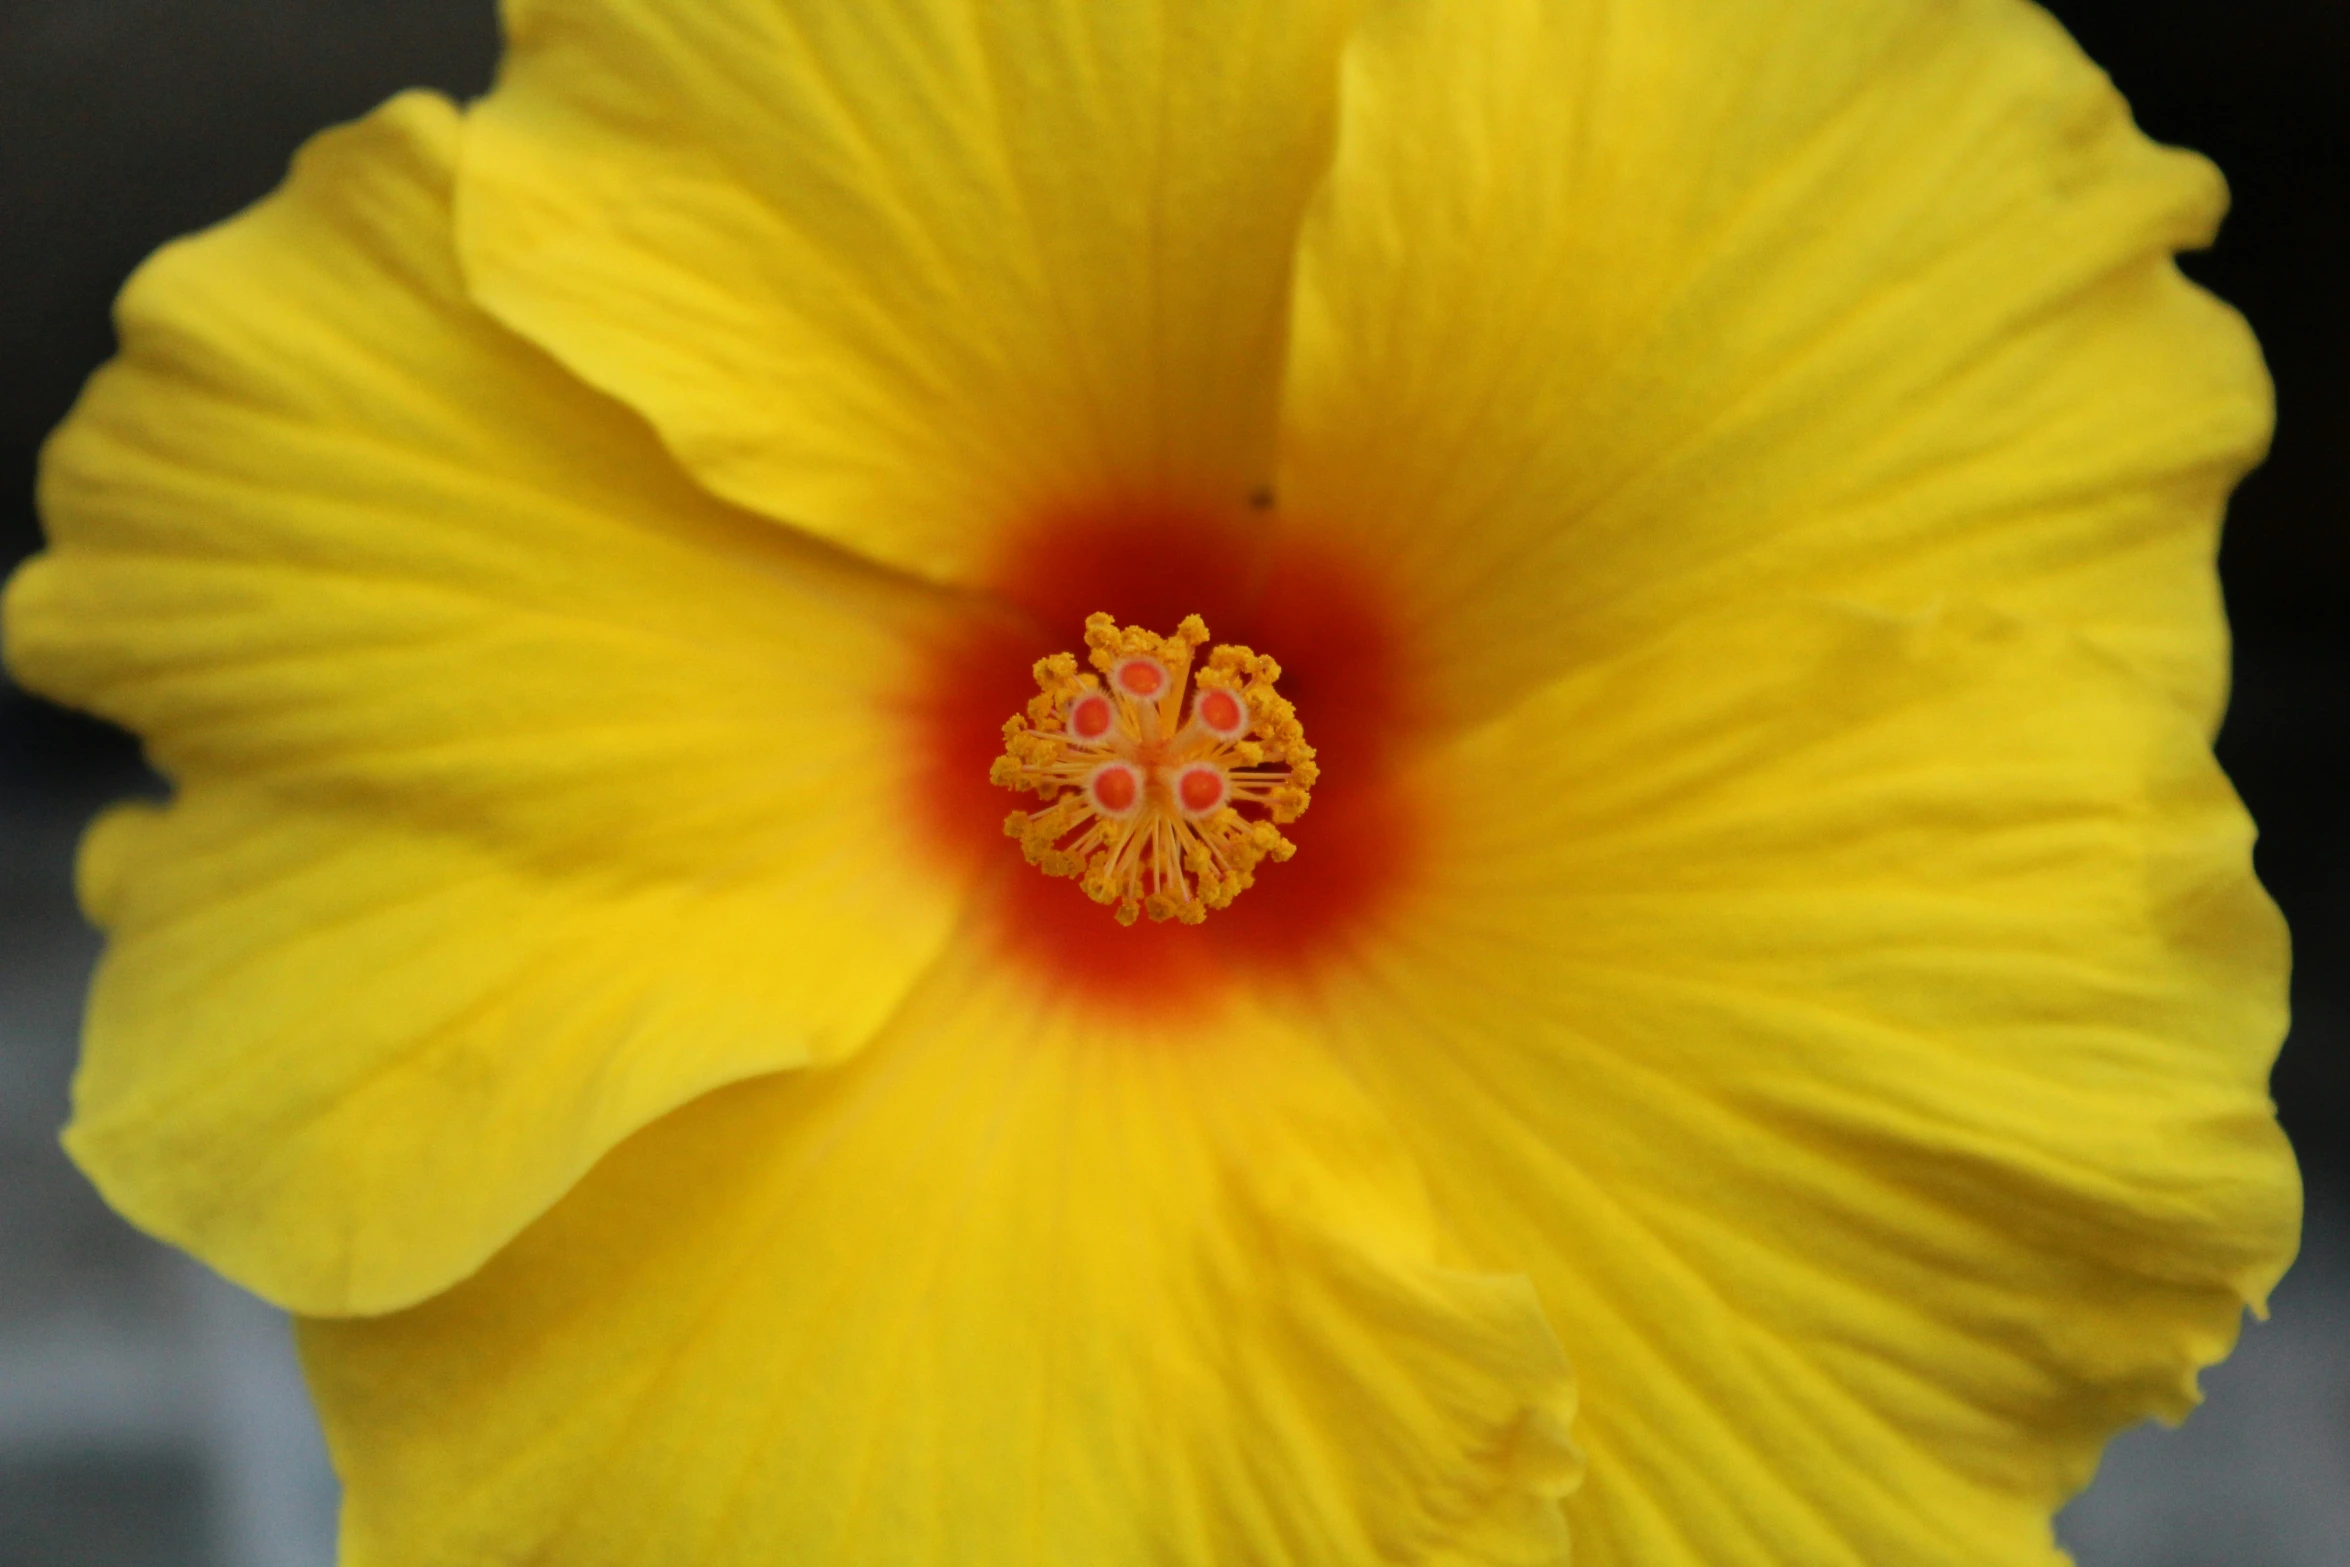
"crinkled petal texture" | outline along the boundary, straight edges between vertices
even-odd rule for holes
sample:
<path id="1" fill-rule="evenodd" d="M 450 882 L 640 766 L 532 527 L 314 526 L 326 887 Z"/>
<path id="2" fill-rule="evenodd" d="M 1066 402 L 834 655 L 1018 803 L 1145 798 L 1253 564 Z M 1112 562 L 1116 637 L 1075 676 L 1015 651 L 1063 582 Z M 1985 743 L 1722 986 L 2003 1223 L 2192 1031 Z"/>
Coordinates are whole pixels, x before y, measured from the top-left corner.
<path id="1" fill-rule="evenodd" d="M 2239 318 L 2178 275 L 2170 253 L 2208 240 L 2225 198 L 2210 165 L 2142 138 L 2118 95 L 2045 14 L 2019 0 L 1887 5 L 1876 0 L 1554 0 L 1381 0 L 1346 57 L 1336 166 L 1303 242 L 1284 457 L 1283 502 L 1353 549 L 1395 561 L 1408 621 L 1434 667 L 1497 698 L 1688 619 L 1768 595 L 1827 593 L 1905 611 L 1967 596 L 2088 633 L 2214 724 L 2224 697 L 2224 623 L 2211 561 L 2226 490 L 2265 447 L 2270 397 L 2255 345 Z"/>
<path id="2" fill-rule="evenodd" d="M 997 565 L 1006 529 L 1070 507 L 1133 499 L 1235 512 L 1269 481 L 1297 225 L 1326 159 L 1347 0 L 1142 0 L 1114 5 L 1047 4 L 1042 0 L 509 0 L 509 57 L 467 143 L 459 219 L 468 276 L 486 306 L 651 419 L 688 467 L 720 494 L 914 570 L 965 579 Z"/>
<path id="3" fill-rule="evenodd" d="M 1711 624 L 1564 678 L 1458 744 L 1431 777 L 1454 825 L 1408 918 L 1327 979 L 1320 1024 L 1410 1135 L 1446 1228 L 1478 1263 L 1530 1270 L 1579 1374 L 1589 1478 L 1568 1509 L 1581 1567 L 2056 1563 L 2050 1511 L 2088 1477 L 2103 1438 L 2132 1419 L 2186 1412 L 2196 1368 L 2220 1358 L 2291 1256 L 2298 1222 L 2295 1170 L 2264 1090 L 2283 1022 L 2284 931 L 2248 870 L 2250 828 L 2188 713 L 2085 639 L 1970 609 L 1910 618 L 1828 606 Z"/>
<path id="4" fill-rule="evenodd" d="M 304 1325 L 303 1349 L 348 1494 L 343 1541 L 347 1567 L 537 1561 L 616 1567 L 652 1562 L 918 1564 L 1536 1563 L 1564 1554 L 1556 1497 L 1576 1478 L 1566 1365 L 1527 1281 L 1443 1266 L 1417 1175 L 1389 1128 L 1321 1047 L 1238 1005 L 1208 1033 L 1104 1025 L 1005 974 L 975 942 L 853 1063 L 725 1089 L 639 1135 L 473 1280 L 399 1316 Z"/>
<path id="5" fill-rule="evenodd" d="M 1577 1368 L 1589 1479 L 1563 1503 L 1578 1562 L 1639 1567 L 1751 1562 L 2056 1564 L 2048 1517 L 2118 1424 L 2180 1411 L 2292 1249 L 2293 1167 L 2262 1090 L 2282 1020 L 2282 929 L 2247 873 L 2248 828 L 2188 713 L 2085 639 L 1972 610 L 1909 618 L 1825 605 L 1706 626 L 1564 678 L 1431 758 L 1421 788 L 1452 821 L 1428 884 L 1312 991 L 1169 1033 L 1089 1023 L 983 957 L 926 985 L 892 1030 L 847 1067 L 727 1090 L 642 1133 L 476 1278 L 401 1316 L 307 1327 L 304 1350 L 346 1479 L 351 1562 L 942 1561 L 1558 1561 L 1565 1552 L 1546 1500 L 1573 1474 L 1547 1320 Z"/>
<path id="6" fill-rule="evenodd" d="M 463 301 L 448 222 L 457 111 L 419 94 L 311 145 L 284 191 L 216 231 L 168 248 L 137 274 L 120 304 L 123 357 L 100 374 L 46 456 L 42 498 L 53 547 L 10 584 L 8 660 L 26 684 L 139 730 L 180 797 L 106 818 L 84 851 L 84 901 L 113 937 L 94 989 L 68 1147 L 121 1210 L 268 1296 L 309 1313 L 388 1309 L 471 1271 L 625 1135 L 715 1083 L 853 1050 L 932 960 L 955 916 L 958 877 L 909 858 L 889 775 L 893 709 L 913 666 L 908 589 L 710 499 L 678 473 L 649 431 Z"/>

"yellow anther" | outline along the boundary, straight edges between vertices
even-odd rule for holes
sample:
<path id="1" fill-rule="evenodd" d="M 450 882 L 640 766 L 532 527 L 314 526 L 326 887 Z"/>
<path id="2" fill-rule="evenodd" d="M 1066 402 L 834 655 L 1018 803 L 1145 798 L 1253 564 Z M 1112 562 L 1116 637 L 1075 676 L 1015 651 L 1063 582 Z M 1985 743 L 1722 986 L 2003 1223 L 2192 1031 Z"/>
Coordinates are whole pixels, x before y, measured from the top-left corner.
<path id="1" fill-rule="evenodd" d="M 1090 673 L 1066 652 L 1036 662 L 1037 696 L 1004 726 L 1006 749 L 989 770 L 992 783 L 1040 796 L 1044 809 L 1009 813 L 1005 832 L 1020 841 L 1025 859 L 1047 874 L 1077 879 L 1084 891 L 1129 926 L 1142 915 L 1195 924 L 1251 886 L 1260 863 L 1287 861 L 1296 850 L 1274 824 L 1293 822 L 1307 807 L 1319 769 L 1292 704 L 1275 690 L 1280 665 L 1242 646 L 1216 646 L 1194 678 L 1195 653 L 1210 637 L 1199 615 L 1187 616 L 1170 637 L 1095 614 L 1085 622 Z M 1195 683 L 1201 698 L 1187 708 L 1187 691 Z"/>

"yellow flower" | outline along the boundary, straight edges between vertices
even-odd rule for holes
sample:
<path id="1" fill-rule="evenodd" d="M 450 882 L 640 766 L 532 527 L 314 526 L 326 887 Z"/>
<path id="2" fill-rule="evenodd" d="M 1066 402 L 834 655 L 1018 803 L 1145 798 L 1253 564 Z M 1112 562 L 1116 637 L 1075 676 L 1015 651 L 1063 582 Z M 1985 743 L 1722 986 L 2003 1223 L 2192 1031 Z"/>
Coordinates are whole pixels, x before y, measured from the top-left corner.
<path id="1" fill-rule="evenodd" d="M 2266 439 L 2266 380 L 2241 322 L 2175 273 L 2224 200 L 2205 163 L 2151 146 L 2052 22 L 2016 0 L 1104 0 L 512 0 L 501 84 L 470 110 L 415 94 L 309 146 L 277 196 L 152 260 L 121 300 L 122 349 L 51 446 L 42 482 L 53 547 L 10 585 L 8 658 L 25 682 L 137 728 L 176 795 L 105 817 L 84 851 L 83 897 L 108 930 L 68 1146 L 123 1212 L 293 1310 L 347 1492 L 346 1560 L 366 1564 L 1467 1563 L 1914 1565 L 2055 1562 L 2047 1518 L 2119 1424 L 2179 1412 L 2291 1252 L 2297 1188 L 2263 1085 L 2282 1022 L 2283 931 L 2248 873 L 2249 825 L 2207 753 L 2225 676 L 2212 540 L 2225 493 Z M 1227 909 L 1128 927 L 1005 838 L 1004 730 L 1097 612 L 1163 637 L 1187 619 L 1272 661 L 1316 760 L 1311 806 Z"/>

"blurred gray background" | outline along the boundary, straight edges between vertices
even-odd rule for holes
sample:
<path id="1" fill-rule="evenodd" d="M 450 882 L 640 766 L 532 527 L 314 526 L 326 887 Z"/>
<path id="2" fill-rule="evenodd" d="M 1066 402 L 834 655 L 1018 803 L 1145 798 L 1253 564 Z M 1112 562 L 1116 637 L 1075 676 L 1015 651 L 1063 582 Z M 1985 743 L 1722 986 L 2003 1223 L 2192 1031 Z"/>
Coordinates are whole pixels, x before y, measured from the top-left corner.
<path id="1" fill-rule="evenodd" d="M 2305 1255 L 2234 1359 L 2205 1378 L 2210 1402 L 2181 1430 L 2128 1433 L 2059 1526 L 2084 1567 L 2350 1567 L 2350 981 L 2350 319 L 2350 0 L 2065 0 L 2052 7 L 2128 93 L 2151 133 L 2210 152 L 2230 175 L 2238 205 L 2222 244 L 2190 269 L 2252 316 L 2276 371 L 2283 406 L 2276 456 L 2238 495 L 2223 563 L 2239 647 L 2239 689 L 2221 752 L 2264 828 L 2259 865 L 2296 928 L 2296 1023 L 2276 1092 L 2310 1179 Z M 0 685 L 0 1567 L 325 1567 L 332 1555 L 334 1488 L 279 1315 L 114 1219 L 57 1150 L 83 987 L 97 946 L 72 905 L 69 861 L 79 827 L 104 800 L 153 789 L 128 738 Z M 221 218 L 272 187 L 303 137 L 415 83 L 471 95 L 487 86 L 497 45 L 490 0 L 0 0 L 0 570 L 38 545 L 29 490 L 36 445 L 110 346 L 107 305 L 128 270 L 161 240 Z"/>

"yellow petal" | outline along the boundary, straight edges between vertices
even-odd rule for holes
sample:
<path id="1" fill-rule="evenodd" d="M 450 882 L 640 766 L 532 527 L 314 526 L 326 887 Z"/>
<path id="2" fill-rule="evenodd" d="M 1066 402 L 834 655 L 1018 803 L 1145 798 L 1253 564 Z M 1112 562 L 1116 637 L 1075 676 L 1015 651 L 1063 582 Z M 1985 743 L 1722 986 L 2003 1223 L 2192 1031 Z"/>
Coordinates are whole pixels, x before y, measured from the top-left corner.
<path id="1" fill-rule="evenodd" d="M 887 0 L 821 7 L 801 0 L 512 0 L 505 71 L 469 128 L 459 218 L 469 280 L 487 307 L 649 417 L 691 470 L 722 495 L 889 561 L 948 578 L 987 568 L 1014 530 L 1066 509 L 1135 501 L 1235 512 L 1268 480 L 1296 224 L 1325 161 L 1345 1 L 1159 0 L 1112 6 L 1045 5 L 1034 0 Z"/>
<path id="2" fill-rule="evenodd" d="M 100 374 L 47 453 L 42 498 L 53 547 L 9 586 L 9 663 L 25 684 L 136 728 L 184 797 L 165 813 L 137 812 L 99 830 L 85 864 L 87 906 L 114 936 L 96 985 L 69 1146 L 118 1208 L 266 1295 L 313 1312 L 385 1309 L 467 1273 L 618 1139 L 716 1082 L 853 1050 L 931 960 L 954 916 L 960 872 L 909 858 L 890 713 L 917 666 L 908 627 L 930 598 L 713 502 L 673 467 L 647 429 L 463 302 L 447 217 L 457 111 L 419 94 L 308 147 L 286 189 L 238 220 L 159 254 L 122 298 L 123 357 Z"/>
<path id="3" fill-rule="evenodd" d="M 1414 1175 L 1383 1123 L 1323 1051 L 1241 1009 L 1191 1031 L 1093 1021 L 1005 978 L 973 943 L 871 1048 L 846 1066 L 735 1086 L 685 1108 L 622 1147 L 473 1280 L 399 1316 L 304 1324 L 304 1353 L 346 1488 L 346 1566 L 532 1560 L 575 1567 L 796 1562 L 878 1567 L 1154 1563 L 1559 1562 L 1564 1552 L 1555 1498 L 1575 1479 L 1568 1372 L 1525 1280 L 1443 1265 Z"/>
<path id="4" fill-rule="evenodd" d="M 2270 420 L 2266 376 L 2241 320 L 2178 276 L 2169 253 L 2208 241 L 2225 193 L 2206 162 L 2144 141 L 2112 88 L 2042 12 L 2014 0 L 1895 6 L 1847 0 L 1746 4 L 1392 0 L 1375 8 L 1347 56 L 1335 173 L 1303 240 L 1283 503 L 1396 569 L 1433 660 L 1500 693 L 1755 594 L 1827 593 L 1904 611 L 1962 595 L 2082 630 L 2215 722 L 2224 689 L 2223 629 L 2210 558 L 2225 492 L 2263 448 Z"/>
<path id="5" fill-rule="evenodd" d="M 1909 619 L 1824 607 L 1711 626 L 1561 680 L 1441 758 L 1449 831 L 1410 921 L 1329 983 L 1329 1022 L 1426 1167 L 1439 1216 L 1479 1264 L 1529 1268 L 1579 1374 L 1589 1478 L 1568 1509 L 1582 1567 L 1777 1561 L 1824 1564 L 2057 1563 L 2047 1520 L 2117 1426 L 2190 1406 L 2194 1369 L 2218 1358 L 2290 1257 L 2298 1218 L 2295 1170 L 2263 1090 L 2283 1024 L 2284 931 L 2249 872 L 2250 825 L 2179 706 L 2076 638 L 1973 610 Z"/>

